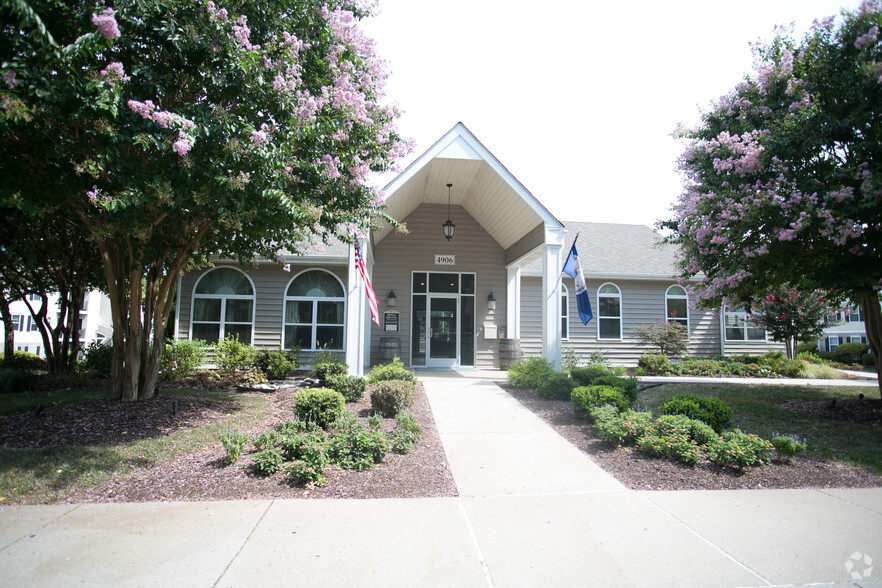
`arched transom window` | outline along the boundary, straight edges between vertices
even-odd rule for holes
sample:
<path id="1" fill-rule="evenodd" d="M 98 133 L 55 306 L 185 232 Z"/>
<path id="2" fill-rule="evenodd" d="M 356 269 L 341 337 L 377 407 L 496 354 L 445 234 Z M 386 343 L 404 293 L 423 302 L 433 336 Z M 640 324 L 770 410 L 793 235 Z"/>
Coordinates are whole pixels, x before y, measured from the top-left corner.
<path id="1" fill-rule="evenodd" d="M 233 268 L 218 268 L 208 272 L 201 277 L 194 288 L 192 318 L 191 338 L 204 340 L 212 344 L 228 337 L 237 337 L 240 342 L 251 344 L 253 331 L 254 289 L 250 279 L 242 272 Z"/>
<path id="2" fill-rule="evenodd" d="M 612 283 L 607 283 L 600 286 L 598 290 L 598 338 L 620 340 L 622 335 L 622 320 L 621 293 L 618 287 Z"/>
<path id="3" fill-rule="evenodd" d="M 666 313 L 666 320 L 669 322 L 677 322 L 688 328 L 688 296 L 686 291 L 682 286 L 676 285 L 672 285 L 667 290 L 665 295 Z"/>
<path id="4" fill-rule="evenodd" d="M 319 270 L 308 270 L 294 277 L 288 287 L 285 297 L 284 328 L 283 345 L 285 349 L 320 350 L 318 349 L 342 350 L 344 346 L 345 294 L 343 286 L 337 277 L 325 271 Z"/>

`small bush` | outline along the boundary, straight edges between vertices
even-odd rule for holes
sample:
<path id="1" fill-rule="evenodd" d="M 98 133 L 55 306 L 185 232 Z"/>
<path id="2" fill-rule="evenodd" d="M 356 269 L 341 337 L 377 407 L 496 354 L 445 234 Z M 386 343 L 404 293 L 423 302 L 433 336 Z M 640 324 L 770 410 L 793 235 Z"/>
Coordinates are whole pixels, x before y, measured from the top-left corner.
<path id="1" fill-rule="evenodd" d="M 204 361 L 206 342 L 199 340 L 175 340 L 166 343 L 160 363 L 160 368 L 163 380 L 175 380 L 191 376 Z"/>
<path id="2" fill-rule="evenodd" d="M 806 450 L 807 445 L 804 439 L 801 442 L 798 437 L 794 435 L 785 435 L 777 436 L 772 436 L 771 443 L 774 448 L 779 459 L 785 463 L 789 463 L 793 457 Z"/>
<path id="3" fill-rule="evenodd" d="M 537 396 L 541 398 L 563 400 L 570 400 L 571 393 L 576 384 L 573 380 L 563 373 L 557 372 L 553 372 L 544 380 L 543 380 L 537 388 Z"/>
<path id="4" fill-rule="evenodd" d="M 269 350 L 263 349 L 257 352 L 255 363 L 257 368 L 261 370 L 269 380 L 285 380 L 292 376 L 295 371 L 298 367 L 297 357 L 290 352 L 280 349 Z"/>
<path id="5" fill-rule="evenodd" d="M 817 342 L 802 342 L 797 344 L 796 351 L 798 356 L 805 353 L 816 354 L 819 350 Z"/>
<path id="6" fill-rule="evenodd" d="M 384 421 L 382 416 L 377 413 L 373 413 L 375 414 L 370 415 L 367 420 L 369 429 L 373 431 L 379 431 L 382 429 Z"/>
<path id="7" fill-rule="evenodd" d="M 563 346 L 562 351 L 561 364 L 563 373 L 568 374 L 575 368 L 579 366 L 581 358 L 572 346 Z"/>
<path id="8" fill-rule="evenodd" d="M 375 463 L 381 462 L 392 449 L 391 445 L 382 433 L 378 431 L 364 430 L 349 434 L 340 434 L 333 437 L 330 441 L 328 450 L 330 457 L 336 465 L 344 469 L 366 470 L 371 469 Z"/>
<path id="9" fill-rule="evenodd" d="M 309 462 L 301 460 L 293 460 L 285 466 L 289 478 L 293 484 L 306 487 L 323 486 L 326 484 L 326 478 L 323 473 L 324 469 L 319 467 Z"/>
<path id="10" fill-rule="evenodd" d="M 661 414 L 680 414 L 706 423 L 719 433 L 731 424 L 732 414 L 732 409 L 722 401 L 714 397 L 704 397 L 684 394 L 680 394 L 670 398 L 664 402 L 660 408 Z"/>
<path id="11" fill-rule="evenodd" d="M 551 363 L 546 359 L 539 357 L 521 358 L 509 368 L 507 374 L 507 383 L 513 387 L 522 388 L 538 388 L 543 381 L 555 372 Z"/>
<path id="12" fill-rule="evenodd" d="M 362 398 L 367 386 L 367 379 L 354 375 L 350 376 L 345 374 L 335 374 L 327 377 L 326 386 L 341 393 L 347 402 L 353 402 Z"/>
<path id="13" fill-rule="evenodd" d="M 686 354 L 688 346 L 688 328 L 680 322 L 658 320 L 651 324 L 637 326 L 633 330 L 640 339 L 643 346 L 653 348 L 657 353 L 676 358 Z"/>
<path id="14" fill-rule="evenodd" d="M 805 363 L 798 359 L 790 359 L 784 361 L 782 368 L 783 375 L 793 378 L 800 377 L 805 369 Z"/>
<path id="15" fill-rule="evenodd" d="M 227 375 L 237 371 L 244 371 L 256 368 L 257 350 L 249 344 L 240 342 L 237 335 L 234 336 L 229 336 L 215 345 L 216 359 L 216 364 L 219 370 L 222 374 Z"/>
<path id="16" fill-rule="evenodd" d="M 369 383 L 374 384 L 386 381 L 401 381 L 408 382 L 415 385 L 417 381 L 416 375 L 405 368 L 400 359 L 396 355 L 391 363 L 378 365 L 373 368 L 368 377 Z"/>
<path id="17" fill-rule="evenodd" d="M 575 382 L 577 386 L 593 386 L 596 379 L 604 376 L 615 375 L 610 368 L 602 364 L 596 363 L 590 365 L 573 369 L 570 375 Z"/>
<path id="18" fill-rule="evenodd" d="M 364 429 L 364 425 L 360 422 L 357 414 L 351 410 L 345 409 L 331 425 L 331 428 L 339 434 L 347 434 L 356 432 Z"/>
<path id="19" fill-rule="evenodd" d="M 670 371 L 671 365 L 668 356 L 663 354 L 652 354 L 644 353 L 638 361 L 638 366 L 650 374 L 663 375 Z"/>
<path id="20" fill-rule="evenodd" d="M 249 440 L 249 436 L 241 432 L 228 432 L 220 435 L 220 440 L 226 452 L 225 462 L 229 464 L 236 462 L 238 460 L 243 449 Z"/>
<path id="21" fill-rule="evenodd" d="M 639 439 L 652 431 L 653 425 L 651 412 L 637 412 L 628 410 L 622 413 L 614 413 L 609 415 L 595 414 L 595 422 L 599 435 L 604 441 L 616 445 L 632 445 Z"/>
<path id="22" fill-rule="evenodd" d="M 11 368 L 33 372 L 40 371 L 46 371 L 48 367 L 45 360 L 39 356 L 35 354 L 23 351 L 14 351 L 12 357 L 7 359 L 3 354 L 0 354 L 0 367 Z"/>
<path id="23" fill-rule="evenodd" d="M 414 403 L 413 391 L 414 389 L 414 384 L 408 381 L 396 380 L 379 381 L 371 386 L 371 392 L 370 396 L 372 409 L 378 413 L 385 417 L 393 417 L 403 410 L 412 408 Z"/>
<path id="24" fill-rule="evenodd" d="M 258 450 L 262 450 L 276 447 L 279 441 L 280 437 L 276 431 L 271 430 L 263 433 L 258 436 L 252 441 L 252 445 Z"/>
<path id="25" fill-rule="evenodd" d="M 324 388 L 300 390 L 296 395 L 294 412 L 297 417 L 302 420 L 315 422 L 320 428 L 326 428 L 337 419 L 344 409 L 345 399 L 339 392 Z"/>
<path id="26" fill-rule="evenodd" d="M 865 353 L 861 358 L 861 362 L 862 366 L 867 367 L 875 367 L 876 365 L 875 356 L 871 353 Z"/>
<path id="27" fill-rule="evenodd" d="M 636 401 L 639 385 L 639 381 L 635 378 L 628 378 L 611 375 L 596 378 L 592 385 L 601 385 L 613 387 L 621 390 L 631 405 Z"/>
<path id="28" fill-rule="evenodd" d="M 311 376 L 319 380 L 321 386 L 328 387 L 329 379 L 333 376 L 346 375 L 347 371 L 345 363 L 340 359 L 338 355 L 332 352 L 320 352 L 314 359 L 314 364 L 311 372 Z"/>
<path id="29" fill-rule="evenodd" d="M 817 349 L 813 352 L 802 352 L 798 353 L 796 359 L 802 361 L 809 363 L 816 364 L 822 364 L 826 362 L 818 354 Z"/>
<path id="30" fill-rule="evenodd" d="M 700 448 L 687 435 L 677 433 L 667 436 L 649 434 L 639 439 L 637 445 L 641 452 L 653 457 L 669 458 L 693 466 L 700 462 L 703 455 Z"/>
<path id="31" fill-rule="evenodd" d="M 740 469 L 753 465 L 770 463 L 773 444 L 753 434 L 747 434 L 737 429 L 737 430 L 724 433 L 721 439 L 709 449 L 708 454 L 711 462 L 722 467 L 729 467 Z"/>
<path id="32" fill-rule="evenodd" d="M 111 377 L 112 373 L 112 365 L 113 349 L 111 345 L 99 345 L 93 342 L 85 350 L 84 355 L 85 359 L 83 364 L 85 369 L 100 377 L 107 378 Z"/>
<path id="33" fill-rule="evenodd" d="M 608 404 L 613 404 L 619 411 L 628 409 L 630 404 L 619 389 L 606 386 L 583 386 L 574 388 L 571 395 L 571 401 L 575 414 L 581 418 L 587 419 L 591 419 L 590 409 Z"/>
<path id="34" fill-rule="evenodd" d="M 861 359 L 861 356 L 867 352 L 869 348 L 867 344 L 856 342 L 851 342 L 838 345 L 834 351 L 835 354 L 838 361 L 845 363 L 860 363 Z"/>
<path id="35" fill-rule="evenodd" d="M 5 367 L 0 367 L 0 393 L 8 393 L 27 392 L 33 390 L 36 380 L 36 376 L 30 371 L 22 369 Z"/>
<path id="36" fill-rule="evenodd" d="M 413 413 L 409 411 L 403 411 L 396 415 L 396 425 L 392 433 L 391 443 L 393 452 L 400 454 L 406 454 L 421 436 L 421 427 L 417 424 L 416 419 Z"/>
<path id="37" fill-rule="evenodd" d="M 284 458 L 278 449 L 274 447 L 269 447 L 254 454 L 254 470 L 259 474 L 265 476 L 269 476 L 279 471 L 284 463 Z"/>

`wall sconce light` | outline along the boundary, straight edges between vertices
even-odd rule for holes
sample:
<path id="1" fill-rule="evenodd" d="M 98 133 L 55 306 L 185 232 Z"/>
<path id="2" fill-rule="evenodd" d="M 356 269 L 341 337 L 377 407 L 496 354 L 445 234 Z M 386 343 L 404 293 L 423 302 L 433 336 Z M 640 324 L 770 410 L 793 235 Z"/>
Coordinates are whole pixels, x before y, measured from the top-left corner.
<path id="1" fill-rule="evenodd" d="M 496 307 L 496 299 L 493 293 L 494 292 L 490 292 L 488 296 L 488 309 L 493 311 Z"/>
<path id="2" fill-rule="evenodd" d="M 390 307 L 394 307 L 396 306 L 397 298 L 393 290 L 390 290 L 389 294 L 387 296 L 387 305 Z"/>
<path id="3" fill-rule="evenodd" d="M 448 191 L 448 219 L 442 226 L 443 233 L 445 237 L 448 241 L 453 237 L 455 229 L 455 224 L 451 222 L 450 217 L 450 190 L 453 184 L 447 183 Z"/>

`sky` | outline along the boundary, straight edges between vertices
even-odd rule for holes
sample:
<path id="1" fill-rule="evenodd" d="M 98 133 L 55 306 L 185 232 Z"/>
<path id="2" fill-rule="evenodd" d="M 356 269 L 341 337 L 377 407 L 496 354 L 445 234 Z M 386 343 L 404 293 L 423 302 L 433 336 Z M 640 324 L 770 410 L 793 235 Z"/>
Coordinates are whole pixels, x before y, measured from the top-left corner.
<path id="1" fill-rule="evenodd" d="M 415 152 L 402 162 L 402 170 L 458 122 L 462 122 L 558 220 L 652 225 L 667 216 L 682 187 L 675 164 L 683 146 L 670 135 L 679 122 L 693 127 L 700 119 L 700 112 L 736 85 L 752 68 L 751 42 L 772 38 L 775 25 L 793 25 L 799 38 L 816 20 L 858 7 L 861 0 L 686 0 L 617 2 L 493 0 L 379 0 L 379 15 L 362 22 L 362 29 L 376 41 L 378 55 L 388 62 L 387 99 L 405 111 L 397 123 L 402 136 L 415 140 Z M 395 176 L 387 175 L 374 180 L 381 187 Z"/>

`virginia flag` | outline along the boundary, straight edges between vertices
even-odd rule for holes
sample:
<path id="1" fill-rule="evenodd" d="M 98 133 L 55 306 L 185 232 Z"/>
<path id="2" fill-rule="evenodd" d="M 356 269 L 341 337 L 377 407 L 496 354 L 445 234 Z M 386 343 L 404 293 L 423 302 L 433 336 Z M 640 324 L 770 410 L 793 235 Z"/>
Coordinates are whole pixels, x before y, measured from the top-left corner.
<path id="1" fill-rule="evenodd" d="M 566 260 L 562 271 L 571 277 L 575 280 L 577 305 L 580 318 L 585 326 L 593 317 L 593 313 L 591 307 L 586 284 L 582 271 L 575 243 L 574 242 Z"/>

